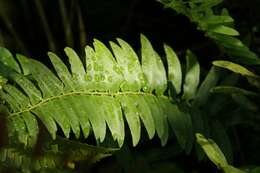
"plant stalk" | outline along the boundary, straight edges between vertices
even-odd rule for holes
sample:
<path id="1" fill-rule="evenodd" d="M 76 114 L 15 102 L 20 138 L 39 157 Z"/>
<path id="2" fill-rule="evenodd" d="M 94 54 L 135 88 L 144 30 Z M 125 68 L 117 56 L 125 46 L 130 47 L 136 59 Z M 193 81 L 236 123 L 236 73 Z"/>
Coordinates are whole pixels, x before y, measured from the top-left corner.
<path id="1" fill-rule="evenodd" d="M 59 0 L 59 4 L 61 16 L 63 24 L 65 34 L 66 42 L 67 46 L 73 47 L 73 37 L 71 27 L 71 21 L 67 12 L 66 6 L 65 5 L 64 0 Z"/>
<path id="2" fill-rule="evenodd" d="M 51 51 L 55 51 L 57 50 L 55 44 L 53 36 L 51 32 L 51 30 L 48 23 L 46 15 L 44 11 L 43 6 L 41 2 L 41 0 L 34 0 L 35 5 L 37 9 L 37 11 L 41 20 L 44 31 L 48 42 L 49 47 Z"/>

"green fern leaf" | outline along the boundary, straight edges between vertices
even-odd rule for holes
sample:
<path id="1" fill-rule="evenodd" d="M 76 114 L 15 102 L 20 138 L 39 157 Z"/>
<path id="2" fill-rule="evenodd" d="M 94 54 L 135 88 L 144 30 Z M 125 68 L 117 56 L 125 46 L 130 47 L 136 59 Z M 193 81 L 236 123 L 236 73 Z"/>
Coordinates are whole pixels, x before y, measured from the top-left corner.
<path id="1" fill-rule="evenodd" d="M 226 158 L 225 156 L 219 147 L 214 141 L 210 139 L 206 139 L 202 134 L 197 133 L 196 136 L 197 143 L 200 145 L 208 157 L 218 168 L 222 170 L 226 173 L 245 173 L 246 171 L 241 170 L 234 167 L 228 163 Z"/>
<path id="2" fill-rule="evenodd" d="M 218 61 L 213 61 L 213 65 L 221 68 L 224 68 L 233 72 L 241 75 L 247 77 L 256 78 L 256 79 L 260 78 L 259 76 L 250 71 L 245 67 L 235 63 L 228 61 L 220 60 L 216 60 Z"/>
<path id="3" fill-rule="evenodd" d="M 55 71 L 53 72 L 40 62 L 18 55 L 14 59 L 8 52 L 8 57 L 12 59 L 5 63 L 7 58 L 0 58 L 0 75 L 9 80 L 6 85 L 1 85 L 0 97 L 9 109 L 10 113 L 7 117 L 9 123 L 13 130 L 9 136 L 18 136 L 19 142 L 32 147 L 36 141 L 39 129 L 37 119 L 41 121 L 51 135 L 53 139 L 56 139 L 57 131 L 60 127 L 66 138 L 70 137 L 71 131 L 78 139 L 82 134 L 86 139 L 92 132 L 98 142 L 103 142 L 109 129 L 113 138 L 117 142 L 119 146 L 123 145 L 125 137 L 125 119 L 130 130 L 134 147 L 138 144 L 141 134 L 141 125 L 143 124 L 147 132 L 150 139 L 157 133 L 161 141 L 162 145 L 166 144 L 169 134 L 169 123 L 175 133 L 180 144 L 184 148 L 192 140 L 191 121 L 189 114 L 183 113 L 167 94 L 167 84 L 169 80 L 176 87 L 176 91 L 180 94 L 182 83 L 182 75 L 179 61 L 174 51 L 167 46 L 165 47 L 168 65 L 168 77 L 167 77 L 165 68 L 160 57 L 154 50 L 151 44 L 146 37 L 141 35 L 141 64 L 138 57 L 131 47 L 123 40 L 117 39 L 118 44 L 110 42 L 112 52 L 102 43 L 98 40 L 94 40 L 93 47 L 87 46 L 85 50 L 86 54 L 85 57 L 81 58 L 70 48 L 64 48 L 69 61 L 70 67 L 64 64 L 58 56 L 50 52 L 48 54 Z M 197 88 L 198 83 L 199 69 L 198 63 L 191 57 L 191 53 L 188 52 L 188 63 L 187 72 L 184 90 L 187 99 L 192 97 Z M 196 79 L 195 83 L 187 79 L 195 74 Z M 6 49 L 0 49 L 5 53 Z"/>
<path id="4" fill-rule="evenodd" d="M 168 65 L 168 76 L 169 80 L 174 86 L 177 94 L 179 94 L 181 92 L 182 82 L 182 74 L 181 65 L 178 58 L 176 54 L 169 46 L 165 45 L 164 47 L 166 54 Z"/>
<path id="5" fill-rule="evenodd" d="M 234 22 L 233 18 L 227 15 L 228 16 L 223 16 L 225 15 L 221 16 L 212 15 L 210 16 L 206 16 L 200 19 L 201 21 L 202 22 L 206 24 L 211 24 L 209 25 L 214 24 L 221 24 Z"/>
<path id="6" fill-rule="evenodd" d="M 64 170 L 64 168 L 68 168 L 73 169 L 73 165 L 78 163 L 84 161 L 84 163 L 90 165 L 98 161 L 103 158 L 110 156 L 117 151 L 117 149 L 97 147 L 68 140 L 61 138 L 59 138 L 54 141 L 45 141 L 45 145 L 43 147 L 43 154 L 37 157 L 33 155 L 31 150 L 25 150 L 21 148 L 14 148 L 10 147 L 1 149 L 0 154 L 0 163 L 4 163 L 6 166 L 19 169 L 23 172 L 29 172 L 42 171 L 47 169 L 51 169 Z"/>
<path id="7" fill-rule="evenodd" d="M 167 84 L 166 73 L 161 59 L 158 54 L 154 51 L 151 44 L 148 40 L 147 38 L 142 35 L 141 37 L 142 53 L 142 66 L 146 81 L 146 83 L 143 89 L 145 91 L 152 92 L 154 89 L 157 95 L 162 95 L 165 90 L 167 86 Z"/>
<path id="8" fill-rule="evenodd" d="M 0 91 L 7 82 L 7 79 L 2 76 L 0 76 Z"/>
<path id="9" fill-rule="evenodd" d="M 197 88 L 199 84 L 200 76 L 200 67 L 197 61 L 196 57 L 192 52 L 188 50 L 186 54 L 187 67 L 186 68 L 186 74 L 184 86 L 184 92 L 183 99 L 187 100 L 191 100 L 195 95 L 197 91 Z"/>
<path id="10" fill-rule="evenodd" d="M 258 65 L 260 62 L 258 56 L 253 52 L 244 44 L 238 39 L 233 36 L 239 36 L 239 32 L 233 27 L 233 18 L 231 17 L 226 9 L 222 9 L 222 13 L 216 14 L 213 7 L 221 3 L 224 0 L 191 0 L 187 1 L 181 0 L 158 0 L 168 8 L 172 8 L 179 13 L 186 16 L 193 22 L 197 24 L 197 29 L 205 32 L 205 36 L 209 37 L 219 45 L 225 53 L 227 53 L 232 58 L 236 57 L 236 61 L 241 63 Z"/>
<path id="11" fill-rule="evenodd" d="M 12 58 L 12 54 L 8 50 L 4 48 L 0 48 L 0 61 L 7 66 L 17 71 L 18 72 L 20 72 L 20 69 L 18 65 L 14 59 Z"/>
<path id="12" fill-rule="evenodd" d="M 238 36 L 239 34 L 239 32 L 232 28 L 222 25 L 216 25 L 218 26 L 214 26 L 209 28 L 209 32 L 213 32 L 226 35 L 234 36 Z"/>

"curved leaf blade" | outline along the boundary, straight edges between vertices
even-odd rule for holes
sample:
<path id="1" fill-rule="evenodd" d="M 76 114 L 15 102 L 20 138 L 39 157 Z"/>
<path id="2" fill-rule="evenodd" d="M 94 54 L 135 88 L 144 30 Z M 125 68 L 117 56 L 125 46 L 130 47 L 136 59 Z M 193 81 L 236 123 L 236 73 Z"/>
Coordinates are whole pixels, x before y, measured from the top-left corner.
<path id="1" fill-rule="evenodd" d="M 199 84 L 200 76 L 200 67 L 195 55 L 189 50 L 186 53 L 186 60 L 187 62 L 186 73 L 184 85 L 183 87 L 184 93 L 182 98 L 185 100 L 191 100 L 195 95 Z"/>
<path id="2" fill-rule="evenodd" d="M 146 81 L 146 86 L 143 87 L 143 90 L 150 93 L 154 91 L 155 89 L 156 94 L 161 95 L 163 95 L 164 91 L 166 90 L 167 84 L 166 74 L 162 61 L 157 53 L 154 51 L 152 46 L 148 39 L 143 35 L 141 35 L 141 45 L 142 63 L 142 67 L 143 71 Z"/>
<path id="3" fill-rule="evenodd" d="M 164 45 L 164 47 L 167 59 L 168 67 L 168 80 L 172 83 L 175 88 L 177 94 L 179 94 L 181 92 L 182 80 L 182 74 L 181 65 L 178 58 L 176 54 L 168 45 Z"/>
<path id="4" fill-rule="evenodd" d="M 1 47 L 0 48 L 0 62 L 1 62 L 5 65 L 18 72 L 19 73 L 21 73 L 21 70 L 18 63 L 16 61 L 10 51 L 5 48 Z"/>
<path id="5" fill-rule="evenodd" d="M 224 68 L 236 73 L 241 74 L 243 76 L 256 78 L 260 78 L 259 76 L 250 71 L 246 68 L 238 64 L 228 61 L 218 60 L 219 61 L 214 61 L 213 64 L 214 65 L 218 67 Z"/>

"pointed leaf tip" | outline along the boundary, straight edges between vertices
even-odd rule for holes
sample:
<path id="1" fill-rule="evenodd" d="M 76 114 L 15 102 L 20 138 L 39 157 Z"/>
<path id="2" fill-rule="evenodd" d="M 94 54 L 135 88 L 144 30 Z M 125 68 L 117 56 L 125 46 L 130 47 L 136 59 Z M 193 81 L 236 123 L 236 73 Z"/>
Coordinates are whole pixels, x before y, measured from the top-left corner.
<path id="1" fill-rule="evenodd" d="M 154 91 L 158 95 L 163 95 L 163 94 L 167 87 L 167 83 L 166 72 L 161 58 L 155 50 L 154 50 L 152 45 L 148 39 L 143 35 L 141 35 L 141 57 L 143 73 L 146 80 L 143 90 L 146 92 L 150 92 L 150 93 Z"/>
<path id="2" fill-rule="evenodd" d="M 187 50 L 186 55 L 186 59 L 187 63 L 186 68 L 186 74 L 183 88 L 184 92 L 183 96 L 182 98 L 186 100 L 190 100 L 194 98 L 195 94 L 196 94 L 199 83 L 200 77 L 200 66 L 195 55 L 189 50 Z"/>
<path id="3" fill-rule="evenodd" d="M 164 48 L 166 55 L 168 66 L 168 80 L 171 82 L 175 89 L 177 94 L 179 94 L 181 92 L 182 80 L 182 71 L 180 62 L 176 54 L 172 48 L 165 44 L 164 47 Z"/>

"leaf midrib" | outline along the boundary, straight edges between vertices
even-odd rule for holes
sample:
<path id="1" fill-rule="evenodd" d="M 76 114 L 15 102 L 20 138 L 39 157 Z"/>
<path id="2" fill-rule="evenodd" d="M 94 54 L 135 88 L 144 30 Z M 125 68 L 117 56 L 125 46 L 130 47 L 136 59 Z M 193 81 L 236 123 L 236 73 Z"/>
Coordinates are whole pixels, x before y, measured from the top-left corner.
<path id="1" fill-rule="evenodd" d="M 109 92 L 91 91 L 75 91 L 71 92 L 63 93 L 59 95 L 53 96 L 43 99 L 38 103 L 33 105 L 31 105 L 25 109 L 22 110 L 17 112 L 11 113 L 10 112 L 10 116 L 7 118 L 11 118 L 15 116 L 18 116 L 25 112 L 28 112 L 41 106 L 49 102 L 54 100 L 63 98 L 69 96 L 83 95 L 84 96 L 106 96 L 115 97 L 120 95 L 124 95 L 128 96 L 133 95 L 146 96 L 150 96 L 169 100 L 169 97 L 165 96 L 166 95 L 157 96 L 152 93 L 138 92 L 129 91 L 121 92 Z"/>

